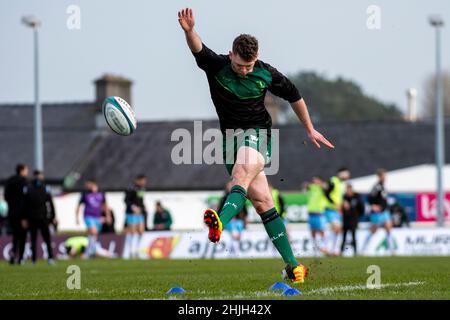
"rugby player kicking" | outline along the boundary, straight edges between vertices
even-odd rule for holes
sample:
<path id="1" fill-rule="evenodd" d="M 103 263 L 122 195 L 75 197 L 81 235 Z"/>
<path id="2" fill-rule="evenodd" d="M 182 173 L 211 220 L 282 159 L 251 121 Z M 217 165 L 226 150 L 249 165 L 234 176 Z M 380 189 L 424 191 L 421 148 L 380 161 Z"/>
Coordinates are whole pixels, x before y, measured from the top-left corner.
<path id="1" fill-rule="evenodd" d="M 264 165 L 270 161 L 271 151 L 271 118 L 264 105 L 264 99 L 267 91 L 288 101 L 299 119 L 303 124 L 312 143 L 319 148 L 321 143 L 330 148 L 335 148 L 324 136 L 314 129 L 305 103 L 297 89 L 290 80 L 270 65 L 258 59 L 258 40 L 251 35 L 241 34 L 235 39 L 228 55 L 217 54 L 206 46 L 194 29 L 195 21 L 192 9 L 187 8 L 178 12 L 178 21 L 185 34 L 187 43 L 195 58 L 197 64 L 206 74 L 209 84 L 211 97 L 217 112 L 223 137 L 223 156 L 227 170 L 231 176 L 232 186 L 231 191 L 219 213 L 212 209 L 207 209 L 204 215 L 204 221 L 209 229 L 209 240 L 215 243 L 220 240 L 223 227 L 241 210 L 247 198 L 251 201 L 260 217 L 271 240 L 286 264 L 282 275 L 293 283 L 303 283 L 308 273 L 308 268 L 296 260 L 289 242 L 284 224 L 275 208 L 264 170 Z"/>

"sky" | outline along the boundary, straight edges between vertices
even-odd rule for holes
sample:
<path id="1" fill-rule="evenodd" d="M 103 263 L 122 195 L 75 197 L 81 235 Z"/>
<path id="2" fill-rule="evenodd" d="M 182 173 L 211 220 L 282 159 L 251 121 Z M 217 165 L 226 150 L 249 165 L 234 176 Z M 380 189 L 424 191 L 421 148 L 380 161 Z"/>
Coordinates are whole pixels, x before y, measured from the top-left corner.
<path id="1" fill-rule="evenodd" d="M 95 94 L 93 81 L 106 73 L 127 77 L 133 81 L 132 104 L 140 121 L 216 118 L 204 73 L 198 69 L 185 41 L 184 35 L 177 21 L 177 11 L 185 7 L 193 8 L 196 19 L 196 29 L 205 44 L 218 53 L 228 53 L 234 38 L 241 33 L 248 33 L 257 37 L 260 44 L 260 59 L 271 64 L 287 75 L 303 71 L 315 71 L 330 78 L 339 76 L 358 82 L 367 94 L 387 103 L 395 103 L 402 111 L 406 110 L 406 90 L 411 87 L 418 88 L 418 108 L 424 103 L 421 92 L 425 79 L 435 71 L 435 32 L 428 22 L 429 14 L 440 14 L 446 23 L 442 33 L 442 67 L 450 71 L 450 0 L 398 0 L 394 1 L 330 0 L 301 1 L 297 0 L 232 0 L 222 1 L 200 0 L 183 1 L 105 0 L 68 1 L 36 0 L 0 0 L 0 103 L 33 103 L 33 33 L 20 22 L 22 15 L 34 14 L 43 22 L 39 31 L 40 59 L 40 94 L 42 102 L 72 102 L 93 101 Z M 72 4 L 79 8 L 79 29 L 69 29 L 66 22 L 74 16 L 66 11 Z M 366 10 L 372 5 L 379 7 L 379 29 L 369 29 L 366 22 L 374 16 Z"/>

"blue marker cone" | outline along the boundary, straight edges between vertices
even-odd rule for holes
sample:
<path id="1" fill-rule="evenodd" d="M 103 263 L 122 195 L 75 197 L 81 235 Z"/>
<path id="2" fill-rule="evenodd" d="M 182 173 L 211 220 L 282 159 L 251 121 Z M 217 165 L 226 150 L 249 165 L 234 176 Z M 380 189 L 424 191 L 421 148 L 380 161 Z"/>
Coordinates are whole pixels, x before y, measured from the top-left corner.
<path id="1" fill-rule="evenodd" d="M 302 295 L 302 293 L 298 290 L 294 288 L 288 288 L 290 289 L 286 289 L 283 293 L 283 295 L 292 296 L 298 295 Z"/>
<path id="2" fill-rule="evenodd" d="M 165 293 L 170 294 L 181 293 L 185 293 L 186 291 L 181 287 L 173 287 L 171 288 Z"/>
<path id="3" fill-rule="evenodd" d="M 282 282 L 277 282 L 273 284 L 270 288 L 270 290 L 284 290 L 292 288 L 288 285 Z"/>

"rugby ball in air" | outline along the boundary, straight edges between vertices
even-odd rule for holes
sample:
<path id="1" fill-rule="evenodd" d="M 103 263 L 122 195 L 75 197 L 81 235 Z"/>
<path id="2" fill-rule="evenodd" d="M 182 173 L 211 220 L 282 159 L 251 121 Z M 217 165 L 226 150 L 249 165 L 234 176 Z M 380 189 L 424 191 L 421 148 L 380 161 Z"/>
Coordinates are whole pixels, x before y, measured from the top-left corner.
<path id="1" fill-rule="evenodd" d="M 123 99 L 117 96 L 110 96 L 104 100 L 102 107 L 102 111 L 105 118 L 106 122 L 111 129 L 116 133 L 120 135 L 126 136 L 131 134 L 137 129 L 137 124 L 134 111 L 128 103 Z"/>

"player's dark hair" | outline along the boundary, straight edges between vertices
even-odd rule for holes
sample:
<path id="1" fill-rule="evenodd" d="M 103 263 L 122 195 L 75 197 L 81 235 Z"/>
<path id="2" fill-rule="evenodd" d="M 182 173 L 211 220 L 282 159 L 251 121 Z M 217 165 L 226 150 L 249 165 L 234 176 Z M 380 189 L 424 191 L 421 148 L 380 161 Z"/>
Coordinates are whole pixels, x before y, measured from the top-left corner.
<path id="1" fill-rule="evenodd" d="M 238 54 L 240 57 L 246 61 L 250 61 L 254 60 L 257 56 L 258 52 L 258 40 L 254 37 L 250 35 L 246 34 L 242 34 L 235 38 L 234 40 L 232 49 L 234 54 Z"/>
<path id="2" fill-rule="evenodd" d="M 25 164 L 19 163 L 18 165 L 17 163 L 15 170 L 16 174 L 20 174 L 27 166 Z"/>
<path id="3" fill-rule="evenodd" d="M 346 167 L 341 167 L 340 169 L 339 167 L 338 173 L 346 171 L 348 171 L 350 170 Z"/>
<path id="4" fill-rule="evenodd" d="M 136 176 L 135 180 L 147 179 L 145 178 L 147 178 L 145 174 L 140 174 Z"/>

